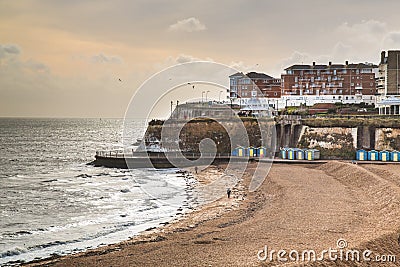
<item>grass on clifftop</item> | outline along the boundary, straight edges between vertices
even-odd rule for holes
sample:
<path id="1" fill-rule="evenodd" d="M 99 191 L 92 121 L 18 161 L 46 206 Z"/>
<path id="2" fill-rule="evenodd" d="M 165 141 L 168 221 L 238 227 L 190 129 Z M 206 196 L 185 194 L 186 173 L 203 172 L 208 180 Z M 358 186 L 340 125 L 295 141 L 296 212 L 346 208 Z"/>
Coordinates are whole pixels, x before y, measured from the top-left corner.
<path id="1" fill-rule="evenodd" d="M 382 128 L 400 128 L 400 118 L 395 118 L 391 117 L 389 118 L 380 116 L 372 117 L 353 117 L 341 116 L 343 117 L 324 118 L 320 117 L 303 119 L 303 124 L 311 127 L 346 127 L 351 128 L 359 126 L 372 126 Z"/>

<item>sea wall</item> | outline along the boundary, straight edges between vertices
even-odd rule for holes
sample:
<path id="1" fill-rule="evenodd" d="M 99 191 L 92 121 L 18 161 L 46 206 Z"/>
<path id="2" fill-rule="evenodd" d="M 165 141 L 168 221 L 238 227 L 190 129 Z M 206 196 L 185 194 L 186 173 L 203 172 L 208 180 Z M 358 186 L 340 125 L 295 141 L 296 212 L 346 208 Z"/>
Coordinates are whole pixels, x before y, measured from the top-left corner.
<path id="1" fill-rule="evenodd" d="M 356 150 L 358 149 L 395 150 L 400 150 L 400 123 L 397 124 L 398 120 L 383 119 L 375 120 L 365 120 L 359 119 L 355 120 L 337 119 L 325 119 L 311 120 L 291 119 L 293 120 L 287 119 L 277 119 L 275 123 L 276 145 L 276 152 L 281 147 L 315 148 L 321 150 L 321 158 L 326 159 L 354 159 Z M 199 147 L 200 141 L 206 138 L 212 139 L 216 145 L 217 153 L 230 153 L 232 150 L 231 144 L 229 136 L 225 129 L 218 122 L 206 119 L 190 121 L 184 126 L 179 135 L 179 144 L 181 150 L 195 153 L 199 151 Z M 261 146 L 261 134 L 257 120 L 248 118 L 243 120 L 243 124 L 246 129 L 250 145 L 256 147 Z M 156 123 L 150 124 L 145 135 L 145 140 L 157 139 L 160 140 L 162 127 L 166 127 L 160 120 Z M 245 145 L 239 142 L 232 145 L 232 146 Z M 232 136 L 236 133 L 230 133 Z"/>

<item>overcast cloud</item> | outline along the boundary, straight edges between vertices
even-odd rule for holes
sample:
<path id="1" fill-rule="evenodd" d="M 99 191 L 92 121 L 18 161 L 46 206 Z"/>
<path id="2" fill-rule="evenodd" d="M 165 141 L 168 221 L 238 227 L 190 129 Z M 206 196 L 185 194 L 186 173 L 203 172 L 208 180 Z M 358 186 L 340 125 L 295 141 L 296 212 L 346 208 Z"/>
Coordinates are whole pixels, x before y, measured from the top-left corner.
<path id="1" fill-rule="evenodd" d="M 279 77 L 284 68 L 292 64 L 310 64 L 314 61 L 325 65 L 328 61 L 341 63 L 345 61 L 378 63 L 381 50 L 400 49 L 400 22 L 398 18 L 399 2 L 394 0 L 378 1 L 367 0 L 307 1 L 284 0 L 280 1 L 186 1 L 142 0 L 90 1 L 29 0 L 25 1 L 0 1 L 0 116 L 118 117 L 122 117 L 133 93 L 152 74 L 170 65 L 199 60 L 209 60 L 222 63 L 246 71 L 255 70 Z"/>

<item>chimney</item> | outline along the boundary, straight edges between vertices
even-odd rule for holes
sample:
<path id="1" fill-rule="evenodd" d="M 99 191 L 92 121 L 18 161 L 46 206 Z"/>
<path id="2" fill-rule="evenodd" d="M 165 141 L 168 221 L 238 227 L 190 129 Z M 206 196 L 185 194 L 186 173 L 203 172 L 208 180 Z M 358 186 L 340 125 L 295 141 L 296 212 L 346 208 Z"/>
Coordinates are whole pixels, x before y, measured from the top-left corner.
<path id="1" fill-rule="evenodd" d="M 347 61 L 345 61 L 345 65 L 347 66 L 349 62 Z"/>
<path id="2" fill-rule="evenodd" d="M 313 62 L 313 66 L 317 65 L 316 64 L 316 62 Z"/>
<path id="3" fill-rule="evenodd" d="M 329 66 L 333 65 L 331 64 L 333 63 L 329 61 Z"/>
<path id="4" fill-rule="evenodd" d="M 381 54 L 381 62 L 379 63 L 384 64 L 386 54 L 385 51 L 382 51 Z"/>

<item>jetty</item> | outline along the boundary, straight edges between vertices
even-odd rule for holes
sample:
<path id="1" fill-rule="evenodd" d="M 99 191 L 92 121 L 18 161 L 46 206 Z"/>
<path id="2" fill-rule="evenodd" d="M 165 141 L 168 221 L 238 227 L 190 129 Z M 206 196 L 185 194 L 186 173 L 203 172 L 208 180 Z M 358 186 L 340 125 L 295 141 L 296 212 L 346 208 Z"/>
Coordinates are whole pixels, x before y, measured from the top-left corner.
<path id="1" fill-rule="evenodd" d="M 201 154 L 191 153 L 165 152 L 132 152 L 128 154 L 120 152 L 110 151 L 96 151 L 95 159 L 91 164 L 95 166 L 100 166 L 114 168 L 132 169 L 137 168 L 175 168 L 176 166 L 183 167 L 192 167 L 201 165 L 216 164 L 214 165 L 227 163 L 231 160 L 239 162 L 247 161 L 250 159 L 243 157 L 233 157 L 229 154 L 219 154 L 205 153 Z M 255 160 L 253 157 L 250 160 Z"/>

